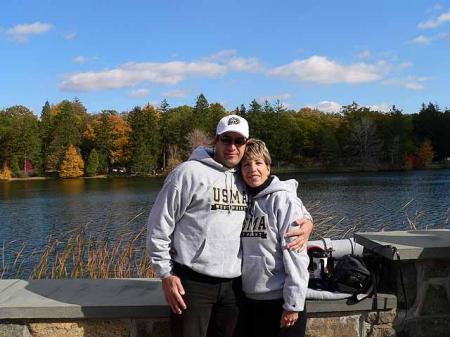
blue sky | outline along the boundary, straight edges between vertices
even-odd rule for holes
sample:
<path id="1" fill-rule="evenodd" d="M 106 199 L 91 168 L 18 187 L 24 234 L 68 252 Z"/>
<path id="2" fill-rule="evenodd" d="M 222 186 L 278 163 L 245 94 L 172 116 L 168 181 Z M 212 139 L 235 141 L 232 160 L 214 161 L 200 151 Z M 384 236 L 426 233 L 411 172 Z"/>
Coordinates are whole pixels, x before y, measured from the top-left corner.
<path id="1" fill-rule="evenodd" d="M 210 102 L 220 102 L 229 110 L 242 103 L 246 105 L 254 98 L 260 101 L 279 99 L 287 107 L 297 109 L 306 106 L 318 107 L 324 111 L 334 111 L 354 101 L 362 105 L 384 110 L 394 104 L 408 113 L 418 111 L 422 102 L 437 102 L 441 108 L 449 107 L 450 67 L 450 2 L 411 1 L 290 1 L 233 1 L 180 1 L 119 1 L 113 0 L 41 1 L 5 0 L 0 3 L 0 108 L 22 103 L 38 114 L 46 100 L 53 103 L 78 97 L 92 114 L 108 108 L 123 111 L 145 103 L 158 104 L 165 97 L 172 106 L 186 104 L 193 105 L 199 93 L 204 93 Z"/>

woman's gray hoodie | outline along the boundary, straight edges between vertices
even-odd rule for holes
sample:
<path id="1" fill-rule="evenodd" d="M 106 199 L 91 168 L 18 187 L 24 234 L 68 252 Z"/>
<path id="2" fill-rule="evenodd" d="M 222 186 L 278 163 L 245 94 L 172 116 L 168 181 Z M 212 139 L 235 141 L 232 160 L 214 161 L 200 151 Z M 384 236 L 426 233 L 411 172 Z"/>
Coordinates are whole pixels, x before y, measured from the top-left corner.
<path id="1" fill-rule="evenodd" d="M 188 161 L 181 164 L 169 174 L 152 208 L 148 221 L 147 247 L 153 267 L 157 277 L 164 278 L 171 275 L 173 260 L 190 268 L 199 273 L 216 277 L 233 278 L 241 275 L 240 233 L 247 206 L 247 198 L 244 184 L 234 169 L 230 169 L 215 161 L 211 149 L 200 147 L 195 149 Z"/>
<path id="2" fill-rule="evenodd" d="M 263 190 L 251 198 L 246 218 L 244 222 L 241 234 L 243 257 L 242 279 L 244 292 L 248 298 L 259 300 L 266 300 L 284 298 L 283 309 L 290 311 L 303 311 L 309 276 L 308 269 L 309 260 L 306 250 L 297 252 L 286 249 L 287 242 L 284 236 L 291 226 L 295 226 L 295 220 L 301 218 L 312 218 L 296 194 L 298 184 L 296 180 L 281 181 L 274 176 L 272 182 Z"/>

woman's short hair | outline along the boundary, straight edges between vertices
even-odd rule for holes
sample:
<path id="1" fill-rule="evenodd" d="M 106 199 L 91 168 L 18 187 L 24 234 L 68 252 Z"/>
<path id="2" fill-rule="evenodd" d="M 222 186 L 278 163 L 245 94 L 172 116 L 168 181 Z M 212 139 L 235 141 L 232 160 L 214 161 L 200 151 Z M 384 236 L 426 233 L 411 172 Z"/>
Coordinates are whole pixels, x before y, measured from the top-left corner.
<path id="1" fill-rule="evenodd" d="M 254 138 L 250 138 L 247 142 L 246 144 L 246 148 L 244 153 L 242 161 L 247 159 L 254 160 L 262 157 L 267 165 L 271 166 L 271 157 L 269 151 L 266 146 L 266 145 L 262 140 Z"/>

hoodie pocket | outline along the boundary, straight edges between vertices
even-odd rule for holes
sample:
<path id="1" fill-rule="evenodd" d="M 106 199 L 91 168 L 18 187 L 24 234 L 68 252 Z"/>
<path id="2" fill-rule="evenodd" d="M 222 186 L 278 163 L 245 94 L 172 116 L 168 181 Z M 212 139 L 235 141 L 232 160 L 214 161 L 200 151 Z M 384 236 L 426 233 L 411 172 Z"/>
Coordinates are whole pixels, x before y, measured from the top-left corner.
<path id="1" fill-rule="evenodd" d="M 242 280 L 244 292 L 249 293 L 262 293 L 270 291 L 268 284 L 270 279 L 273 275 L 268 269 L 265 260 L 264 256 L 244 256 L 243 261 Z"/>
<path id="2" fill-rule="evenodd" d="M 222 239 L 205 239 L 192 260 L 192 265 L 196 271 L 209 275 L 221 277 L 235 277 L 240 274 L 241 260 L 239 253 L 240 249 L 240 240 L 230 239 L 232 240 Z"/>

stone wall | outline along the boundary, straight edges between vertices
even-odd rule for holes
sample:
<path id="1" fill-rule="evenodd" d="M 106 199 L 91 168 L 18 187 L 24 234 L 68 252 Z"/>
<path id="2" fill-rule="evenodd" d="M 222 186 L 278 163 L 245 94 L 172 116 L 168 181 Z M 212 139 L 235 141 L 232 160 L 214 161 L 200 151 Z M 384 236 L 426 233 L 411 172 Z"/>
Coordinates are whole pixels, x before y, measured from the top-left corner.
<path id="1" fill-rule="evenodd" d="M 0 324 L 0 337 L 99 337 L 169 337 L 170 333 L 167 318 L 158 320 L 88 320 L 51 322 L 47 321 L 36 321 L 9 323 Z M 355 312 L 314 314 L 308 319 L 307 328 L 307 337 L 314 337 L 391 337 L 396 336 L 393 326 L 396 312 L 392 311 L 368 312 Z"/>
<path id="2" fill-rule="evenodd" d="M 393 276 L 390 280 L 392 283 L 386 286 L 391 287 L 391 292 L 396 294 L 398 301 L 398 317 L 395 323 L 395 327 L 400 337 L 406 336 L 411 337 L 434 336 L 450 336 L 450 260 L 425 260 L 394 261 L 389 264 L 388 273 Z"/>

